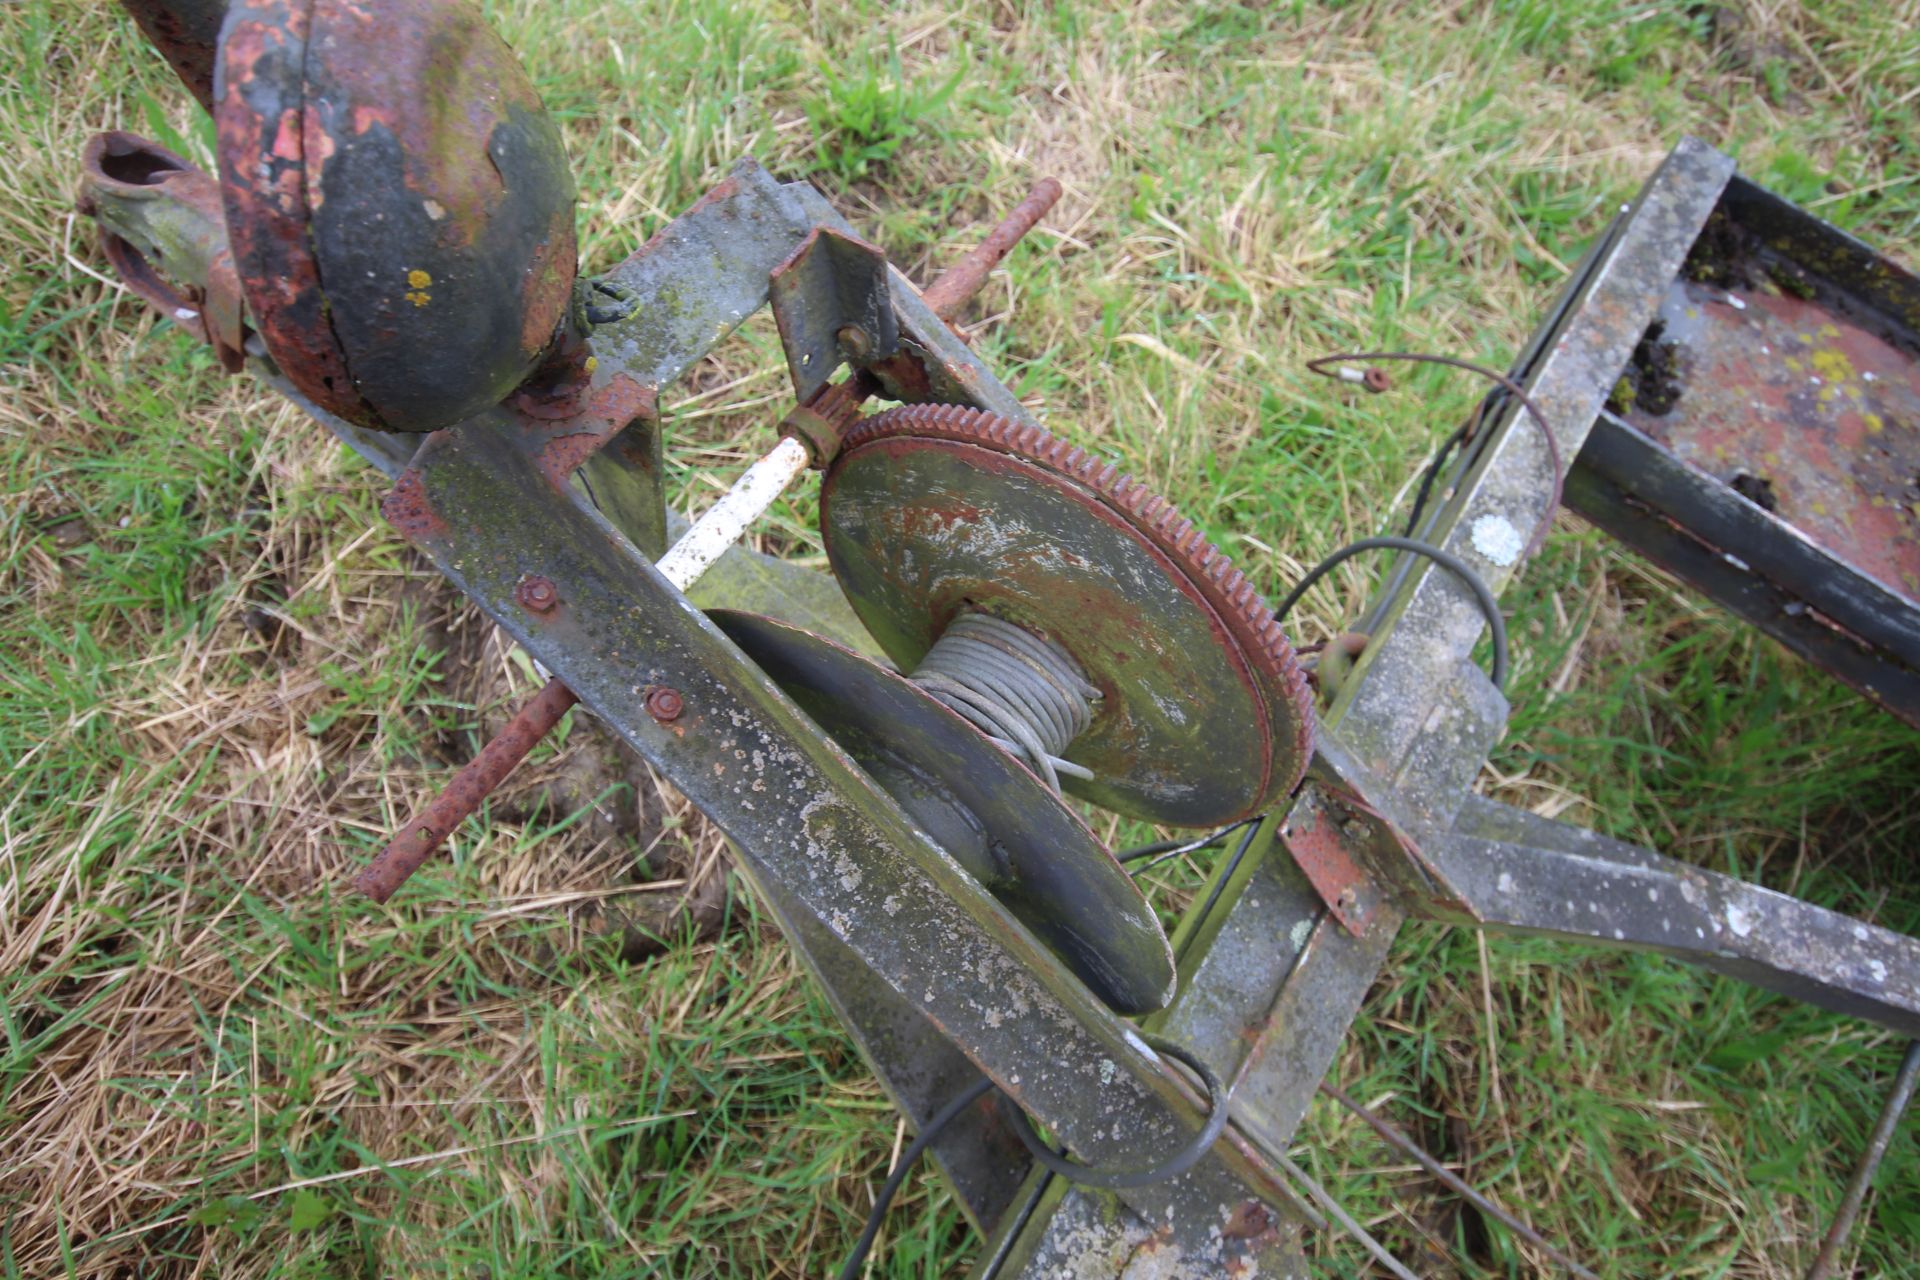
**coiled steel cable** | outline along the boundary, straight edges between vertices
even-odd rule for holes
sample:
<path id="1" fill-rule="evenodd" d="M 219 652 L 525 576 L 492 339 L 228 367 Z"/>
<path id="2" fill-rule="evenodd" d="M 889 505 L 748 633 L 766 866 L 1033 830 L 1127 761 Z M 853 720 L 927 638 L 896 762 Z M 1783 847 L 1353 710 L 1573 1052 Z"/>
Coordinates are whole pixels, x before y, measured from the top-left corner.
<path id="1" fill-rule="evenodd" d="M 1029 761 L 1051 789 L 1060 791 L 1059 774 L 1091 780 L 1092 772 L 1061 757 L 1070 744 L 1092 724 L 1094 706 L 1102 695 L 1065 650 L 1017 625 L 984 612 L 968 611 L 953 620 L 908 678 L 982 731 L 994 744 Z"/>

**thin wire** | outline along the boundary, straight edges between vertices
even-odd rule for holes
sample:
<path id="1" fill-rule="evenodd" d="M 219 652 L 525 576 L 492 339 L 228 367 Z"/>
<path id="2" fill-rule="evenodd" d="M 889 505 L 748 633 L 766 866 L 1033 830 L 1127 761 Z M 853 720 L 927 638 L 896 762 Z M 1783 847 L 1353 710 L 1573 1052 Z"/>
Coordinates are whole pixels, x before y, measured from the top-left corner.
<path id="1" fill-rule="evenodd" d="M 1283 1152 L 1269 1152 L 1286 1172 L 1303 1186 L 1316 1201 L 1383 1266 L 1401 1280 L 1421 1280 L 1418 1276 L 1405 1267 L 1356 1221 L 1331 1195 L 1325 1188 Z"/>
<path id="2" fill-rule="evenodd" d="M 1130 871 L 1129 875 L 1138 876 L 1167 861 L 1217 845 L 1234 831 L 1260 820 L 1263 814 L 1222 827 L 1203 837 L 1186 840 L 1166 840 L 1121 851 L 1114 856 L 1122 864 L 1152 858 L 1146 865 Z"/>
<path id="3" fill-rule="evenodd" d="M 1466 443 L 1475 422 L 1470 418 L 1443 441 L 1429 466 L 1424 471 L 1414 502 L 1401 535 L 1413 538 L 1420 517 L 1429 499 L 1438 477 L 1452 451 Z"/>
<path id="4" fill-rule="evenodd" d="M 1562 463 L 1558 442 L 1548 421 L 1531 396 L 1507 373 L 1455 357 L 1420 353 L 1390 352 L 1332 353 L 1307 362 L 1307 369 L 1322 376 L 1337 377 L 1337 372 L 1331 366 L 1335 364 L 1380 361 L 1398 361 L 1439 365 L 1465 370 L 1497 383 L 1518 399 L 1539 427 L 1547 449 L 1551 466 L 1551 490 L 1548 504 L 1525 552 L 1530 557 L 1538 551 L 1561 503 L 1563 486 Z"/>
<path id="5" fill-rule="evenodd" d="M 1051 790 L 1060 792 L 1060 773 L 1089 780 L 1091 772 L 1062 758 L 1062 753 L 1093 721 L 1093 705 L 1102 696 L 1064 650 L 1014 624 L 982 612 L 965 612 L 951 622 L 908 678 L 980 729 L 991 740 L 1012 754 L 1025 756 Z"/>
<path id="6" fill-rule="evenodd" d="M 1204 927 L 1225 887 L 1230 882 L 1260 829 L 1260 821 L 1256 819 L 1238 845 L 1219 876 L 1195 920 L 1194 933 Z"/>
<path id="7" fill-rule="evenodd" d="M 983 1077 L 952 1100 L 931 1118 L 903 1153 L 877 1195 L 864 1229 L 839 1274 L 839 1280 L 856 1280 L 877 1236 L 894 1196 L 916 1162 L 947 1125 L 995 1087 L 991 1078 Z"/>
<path id="8" fill-rule="evenodd" d="M 1008 1115 L 1012 1126 L 1037 1162 L 1053 1172 L 1080 1184 L 1107 1189 L 1126 1189 L 1142 1187 L 1175 1178 L 1188 1171 L 1204 1157 L 1224 1131 L 1229 1119 L 1227 1087 L 1217 1074 L 1197 1056 L 1175 1042 L 1142 1032 L 1139 1038 L 1156 1051 L 1186 1064 L 1202 1078 L 1208 1092 L 1210 1109 L 1205 1124 L 1183 1147 L 1155 1165 L 1133 1169 L 1104 1169 L 1072 1162 L 1042 1141 L 1022 1108 L 1014 1107 Z"/>
<path id="9" fill-rule="evenodd" d="M 1339 564 L 1361 552 L 1378 549 L 1396 549 L 1427 557 L 1456 575 L 1473 594 L 1490 628 L 1493 644 L 1492 682 L 1504 691 L 1508 665 L 1508 647 L 1506 627 L 1496 599 L 1486 584 L 1464 560 L 1436 546 L 1405 537 L 1382 535 L 1356 541 L 1329 555 L 1300 580 L 1274 612 L 1275 621 L 1283 619 L 1309 588 Z"/>
<path id="10" fill-rule="evenodd" d="M 1598 1280 L 1597 1276 L 1541 1236 L 1528 1224 L 1488 1199 L 1397 1128 L 1358 1102 L 1337 1086 L 1323 1080 L 1318 1089 L 1366 1122 L 1384 1139 L 1410 1157 L 1430 1174 L 1475 1206 L 1480 1211 L 1498 1220 L 1583 1280 Z"/>

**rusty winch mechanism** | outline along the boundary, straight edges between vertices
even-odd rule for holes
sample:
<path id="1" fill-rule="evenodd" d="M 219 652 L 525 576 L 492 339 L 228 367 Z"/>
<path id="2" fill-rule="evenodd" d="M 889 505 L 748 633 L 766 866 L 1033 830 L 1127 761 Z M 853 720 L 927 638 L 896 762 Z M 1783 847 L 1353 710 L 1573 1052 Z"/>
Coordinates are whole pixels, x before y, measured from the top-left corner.
<path id="1" fill-rule="evenodd" d="M 82 200 L 124 282 L 219 354 L 278 387 L 389 477 L 385 517 L 549 671 L 555 679 L 356 880 L 384 901 L 567 709 L 580 703 L 620 733 L 729 834 L 751 879 L 987 1237 L 977 1276 L 1119 1275 L 1151 1253 L 1153 1275 L 1302 1274 L 1300 1232 L 1327 1211 L 1377 1249 L 1286 1157 L 1286 1149 L 1401 921 L 1412 915 L 1649 949 L 1920 1035 L 1920 943 L 1474 794 L 1470 785 L 1508 715 L 1499 684 L 1468 660 L 1511 579 L 1564 486 L 1571 501 L 1752 616 L 1754 592 L 1820 591 L 1826 619 L 1844 555 L 1757 526 L 1737 484 L 1691 502 L 1678 451 L 1605 406 L 1643 362 L 1650 325 L 1739 299 L 1733 275 L 1703 283 L 1699 247 L 1761 222 L 1776 259 L 1815 244 L 1846 269 L 1759 309 L 1777 326 L 1875 312 L 1877 397 L 1914 401 L 1920 287 L 1903 272 L 1746 183 L 1710 147 L 1684 141 L 1594 248 L 1462 452 L 1417 537 L 1368 540 L 1403 549 L 1343 678 L 1313 695 L 1275 614 L 1188 520 L 1116 469 L 1041 429 L 947 322 L 1060 193 L 1050 180 L 954 269 L 917 291 L 807 184 L 778 182 L 750 160 L 604 276 L 576 277 L 573 188 L 558 135 L 513 55 L 464 1 L 124 0 L 218 125 L 218 180 L 148 141 L 108 132 L 87 149 Z M 760 305 L 773 308 L 796 396 L 775 443 L 722 500 L 672 542 L 662 491 L 661 392 Z M 1123 868 L 1065 799 L 1069 796 L 1137 818 L 1234 834 L 1230 852 L 1170 942 Z M 1912 575 L 1882 580 L 1846 654 L 1803 634 L 1806 609 L 1755 619 L 1909 717 L 1917 713 Z M 831 580 L 736 547 L 748 525 L 809 467 L 818 471 Z M 1696 564 L 1724 511 L 1744 521 L 1735 587 Z M 1912 524 L 1875 555 L 1912 568 Z M 1631 485 L 1660 464 L 1657 508 Z"/>

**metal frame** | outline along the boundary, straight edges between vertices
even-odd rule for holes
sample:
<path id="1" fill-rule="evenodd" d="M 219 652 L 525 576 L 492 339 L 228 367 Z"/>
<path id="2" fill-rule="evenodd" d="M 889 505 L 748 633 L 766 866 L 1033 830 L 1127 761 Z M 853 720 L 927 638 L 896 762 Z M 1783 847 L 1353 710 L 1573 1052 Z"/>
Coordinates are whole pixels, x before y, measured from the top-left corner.
<path id="1" fill-rule="evenodd" d="M 859 628 L 824 577 L 733 551 L 715 576 L 683 596 L 652 567 L 670 528 L 662 497 L 659 398 L 665 388 L 765 301 L 777 272 L 782 334 L 802 386 L 838 351 L 899 395 L 976 405 L 1021 421 L 1026 412 L 896 271 L 875 274 L 873 257 L 811 187 L 779 184 L 749 161 L 605 278 L 636 305 L 593 336 L 597 365 L 575 416 L 554 421 L 505 405 L 415 443 L 315 415 L 395 481 L 384 513 L 439 569 L 729 834 L 745 872 L 823 986 L 887 1091 L 916 1126 L 983 1072 L 1086 1163 L 1139 1167 L 1201 1126 L 1201 1098 L 938 847 L 705 618 L 699 604 L 740 604 L 859 642 Z M 1410 561 L 1390 576 L 1363 652 L 1323 718 L 1315 762 L 1291 809 L 1252 825 L 1175 934 L 1181 990 L 1149 1028 L 1181 1041 L 1231 1084 L 1230 1126 L 1204 1162 L 1169 1183 L 1115 1193 L 1034 1172 L 991 1093 L 933 1147 L 970 1218 L 989 1239 L 975 1276 L 1305 1274 L 1299 1233 L 1317 1217 L 1290 1188 L 1285 1153 L 1402 920 L 1414 916 L 1654 950 L 1920 1035 L 1920 942 L 1473 796 L 1470 786 L 1507 722 L 1507 701 L 1470 659 L 1485 624 L 1470 592 L 1442 569 Z M 1579 453 L 1609 388 L 1734 172 L 1731 160 L 1691 139 L 1679 146 L 1589 256 L 1515 374 L 1544 413 L 1562 459 Z M 1549 515 L 1556 479 L 1543 428 L 1510 405 L 1489 426 L 1427 538 L 1466 560 L 1496 592 L 1521 569 L 1530 535 Z M 553 588 L 538 610 L 522 603 L 521 583 L 537 575 Z M 857 319 L 880 339 L 860 354 L 843 333 Z M 660 690 L 677 693 L 674 716 L 658 716 Z M 884 294 L 894 323 L 874 319 L 875 294 Z"/>
<path id="2" fill-rule="evenodd" d="M 1859 443 L 1794 479 L 1807 507 L 1832 505 L 1834 516 L 1861 520 L 1846 552 L 1736 487 L 1747 466 L 1766 472 L 1764 428 L 1773 424 L 1824 446 L 1835 433 L 1813 401 L 1848 390 L 1800 365 L 1815 349 L 1792 344 L 1786 325 L 1762 329 L 1751 320 L 1764 300 L 1749 290 L 1749 301 L 1681 271 L 1661 288 L 1662 321 L 1692 329 L 1703 346 L 1741 355 L 1756 377 L 1717 387 L 1712 377 L 1686 376 L 1671 409 L 1633 421 L 1610 408 L 1601 411 L 1566 483 L 1570 508 L 1912 725 L 1920 725 L 1920 582 L 1909 569 L 1904 583 L 1890 566 L 1920 564 L 1920 536 L 1891 509 L 1920 498 L 1920 461 L 1910 409 L 1920 388 L 1920 277 L 1761 187 L 1734 176 L 1712 212 L 1716 234 L 1705 250 L 1737 235 L 1758 245 L 1751 271 L 1768 271 L 1809 302 L 1809 315 L 1832 322 L 1829 371 L 1858 376 L 1845 357 L 1847 343 L 1900 353 L 1908 385 L 1867 389 L 1905 402 Z M 1878 573 L 1854 561 L 1891 528 Z M 1653 430 L 1693 440 L 1691 460 L 1653 436 Z M 1728 454 L 1710 469 L 1703 445 Z M 1789 387 L 1811 403 L 1796 409 Z"/>

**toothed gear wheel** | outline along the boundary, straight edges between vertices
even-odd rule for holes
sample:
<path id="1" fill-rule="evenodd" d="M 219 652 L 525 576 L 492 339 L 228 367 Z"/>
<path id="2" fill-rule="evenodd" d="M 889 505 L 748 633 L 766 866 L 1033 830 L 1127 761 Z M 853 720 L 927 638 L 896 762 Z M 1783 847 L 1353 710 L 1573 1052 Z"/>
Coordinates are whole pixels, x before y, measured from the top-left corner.
<path id="1" fill-rule="evenodd" d="M 910 671 L 960 612 L 981 609 L 1045 635 L 1070 653 L 1102 693 L 1091 725 L 1064 754 L 1096 775 L 1092 781 L 1068 780 L 1067 790 L 1123 814 L 1175 825 L 1207 826 L 1258 814 L 1296 786 L 1310 759 L 1314 714 L 1304 675 L 1272 611 L 1237 569 L 1166 501 L 1107 464 L 1035 427 L 971 408 L 912 404 L 881 412 L 849 432 L 822 485 L 822 528 L 830 563 L 850 602 L 890 659 Z"/>

